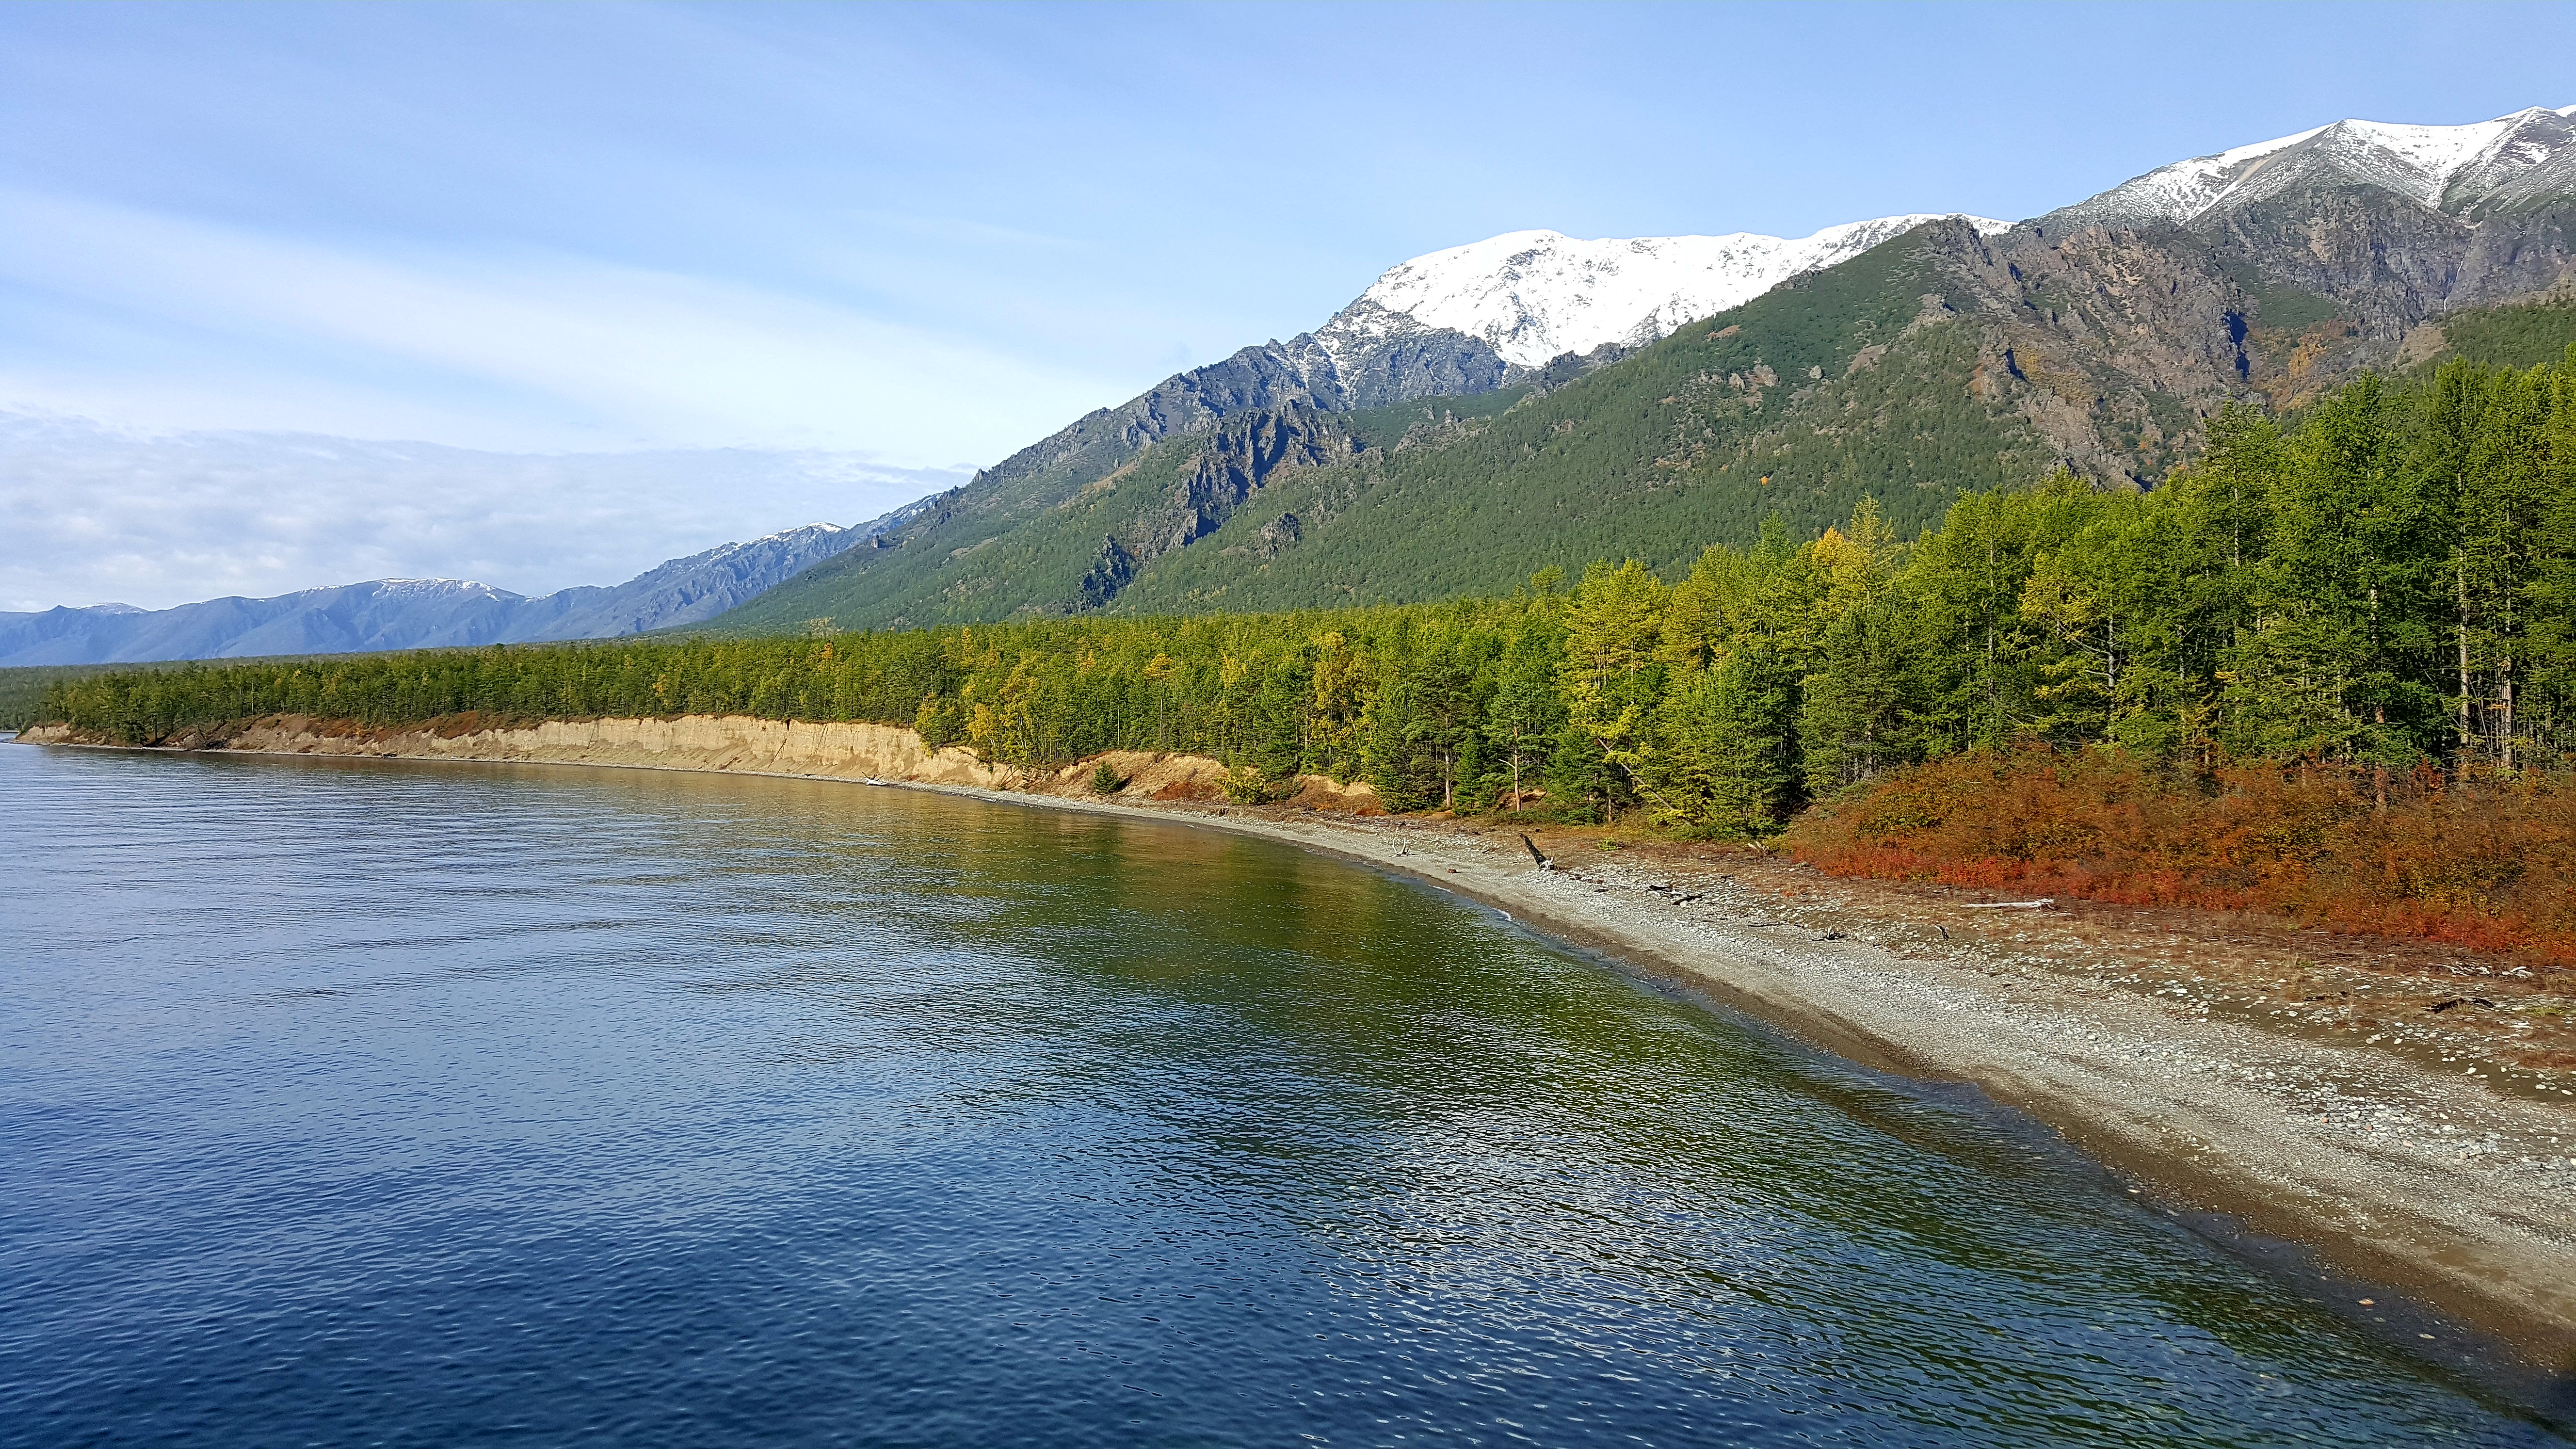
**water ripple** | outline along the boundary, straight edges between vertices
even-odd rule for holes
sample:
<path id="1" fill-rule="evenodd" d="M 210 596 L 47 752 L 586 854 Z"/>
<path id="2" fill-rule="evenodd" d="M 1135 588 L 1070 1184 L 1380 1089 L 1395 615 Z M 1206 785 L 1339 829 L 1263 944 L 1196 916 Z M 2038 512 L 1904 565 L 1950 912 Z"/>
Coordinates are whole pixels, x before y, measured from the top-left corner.
<path id="1" fill-rule="evenodd" d="M 0 1445 L 891 1444 L 2535 1444 L 2561 1441 L 2150 1214 L 2012 1123 L 1815 1058 L 1566 954 L 1451 896 L 1250 840 L 827 784 L 612 772 L 85 754 L 0 748 L 0 794 L 16 847 L 0 896 L 12 932 L 0 1002 Z"/>

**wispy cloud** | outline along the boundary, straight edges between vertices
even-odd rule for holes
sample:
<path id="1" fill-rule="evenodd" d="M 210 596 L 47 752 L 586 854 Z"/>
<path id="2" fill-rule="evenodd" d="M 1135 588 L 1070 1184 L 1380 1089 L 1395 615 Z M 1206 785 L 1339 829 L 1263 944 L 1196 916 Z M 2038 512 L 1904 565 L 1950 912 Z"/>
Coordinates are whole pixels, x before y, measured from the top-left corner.
<path id="1" fill-rule="evenodd" d="M 0 364 L 0 397 L 20 405 L 170 424 L 232 422 L 382 436 L 426 434 L 502 447 L 778 444 L 861 449 L 917 465 L 988 459 L 1093 407 L 1118 384 L 1052 369 L 809 297 L 522 247 L 448 256 L 414 247 L 347 247 L 21 188 L 0 188 L 0 285 L 18 332 L 43 332 L 51 344 L 43 368 Z"/>
<path id="2" fill-rule="evenodd" d="M 508 454 L 300 434 L 134 432 L 69 418 L 0 413 L 0 611 L 117 601 L 152 608 L 231 594 L 262 596 L 376 577 L 464 577 L 534 595 L 572 584 L 618 582 L 668 558 L 810 522 L 856 523 L 964 479 L 956 470 L 901 467 L 857 453 L 694 450 L 577 454 Z"/>

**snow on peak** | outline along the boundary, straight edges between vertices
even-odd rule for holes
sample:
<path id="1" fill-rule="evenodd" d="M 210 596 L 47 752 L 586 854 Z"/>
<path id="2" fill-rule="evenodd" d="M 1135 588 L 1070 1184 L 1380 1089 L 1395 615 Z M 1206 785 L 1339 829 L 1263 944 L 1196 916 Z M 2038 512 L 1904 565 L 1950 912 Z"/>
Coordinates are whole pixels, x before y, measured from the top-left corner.
<path id="1" fill-rule="evenodd" d="M 2483 122 L 2452 126 L 2417 126 L 2346 120 L 2334 127 L 2356 142 L 2394 158 L 2432 186 L 2417 199 L 2430 203 L 2439 198 L 2441 187 L 2466 166 L 2486 153 L 2508 132 L 2533 115 L 2544 113 L 2538 107 L 2523 112 Z"/>
<path id="2" fill-rule="evenodd" d="M 2103 195 L 2107 198 L 2121 198 L 2135 208 L 2176 221 L 2188 220 L 2213 206 L 2236 179 L 2241 179 L 2253 163 L 2319 135 L 2326 127 L 2317 127 L 2303 132 L 2169 165 L 2137 178 Z"/>
<path id="3" fill-rule="evenodd" d="M 801 543 L 811 539 L 828 538 L 847 531 L 846 526 L 823 522 L 815 522 L 782 530 L 746 541 L 726 543 L 706 552 L 708 556 L 758 549 L 766 545 Z"/>
<path id="4" fill-rule="evenodd" d="M 1515 232 L 1414 258 L 1392 268 L 1315 336 L 1338 364 L 1347 345 L 1385 335 L 1398 313 L 1423 326 L 1448 329 L 1481 339 L 1512 365 L 1537 367 L 1567 352 L 1586 353 L 1608 342 L 1630 347 L 1656 341 L 1689 322 L 1744 303 L 1792 277 L 1854 256 L 1937 216 L 1909 215 L 1837 225 L 1796 240 L 1753 234 L 1583 240 L 1544 230 Z M 2004 231 L 2010 223 L 1967 217 L 1982 232 Z"/>
<path id="5" fill-rule="evenodd" d="M 2454 180 L 2474 171 L 2532 165 L 2547 160 L 2551 142 L 2526 133 L 2534 122 L 2543 122 L 2542 131 L 2565 130 L 2542 118 L 2576 118 L 2576 105 L 2553 110 L 2536 107 L 2486 121 L 2450 126 L 2408 125 L 2348 119 L 2299 133 L 2169 165 L 2136 178 L 2078 207 L 2078 211 L 2188 222 L 2232 200 L 2260 198 L 2279 182 L 2286 153 L 2295 149 L 2344 174 L 2385 187 L 2436 209 Z"/>
<path id="6" fill-rule="evenodd" d="M 399 598 L 476 598 L 500 600 L 518 599 L 524 597 L 477 581 L 432 577 L 421 578 L 399 577 L 375 580 L 352 585 L 325 586 L 301 591 L 288 597 L 303 597 L 352 590 L 367 590 L 380 597 Z"/>

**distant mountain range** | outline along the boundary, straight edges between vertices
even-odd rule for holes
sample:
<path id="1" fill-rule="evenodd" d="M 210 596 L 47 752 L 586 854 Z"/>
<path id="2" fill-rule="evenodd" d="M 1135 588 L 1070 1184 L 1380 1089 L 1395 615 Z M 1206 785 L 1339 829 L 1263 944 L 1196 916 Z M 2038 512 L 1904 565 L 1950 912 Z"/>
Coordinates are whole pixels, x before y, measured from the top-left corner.
<path id="1" fill-rule="evenodd" d="M 713 623 L 720 630 L 757 633 L 824 616 L 843 628 L 931 625 L 1070 613 L 1295 607 L 1508 589 L 1539 566 L 1627 556 L 1674 568 L 1709 542 L 1749 540 L 1767 515 L 1813 533 L 1871 497 L 1901 529 L 1929 523 L 1961 489 L 2024 481 L 2063 466 L 2107 486 L 2151 486 L 2198 447 L 2203 418 L 2232 397 L 2291 408 L 2365 367 L 2404 366 L 2458 346 L 2484 311 L 2564 295 L 2576 222 L 2576 106 L 2451 127 L 2349 121 L 2174 164 L 2029 222 L 1907 215 L 1834 228 L 1797 241 L 1750 236 L 1578 241 L 1547 232 L 1517 233 L 1403 262 L 1316 330 L 1171 377 L 1123 406 L 1097 411 L 913 509 L 913 517 Z M 2549 320 L 2503 328 L 2525 339 L 2554 334 Z"/>
<path id="2" fill-rule="evenodd" d="M 709 620 L 868 537 L 868 529 L 818 523 L 676 559 L 617 586 L 580 586 L 533 598 L 465 580 L 389 579 L 314 589 L 267 599 L 226 598 L 149 611 L 118 604 L 0 615 L 0 666 L 81 664 L 368 651 L 615 637 Z"/>

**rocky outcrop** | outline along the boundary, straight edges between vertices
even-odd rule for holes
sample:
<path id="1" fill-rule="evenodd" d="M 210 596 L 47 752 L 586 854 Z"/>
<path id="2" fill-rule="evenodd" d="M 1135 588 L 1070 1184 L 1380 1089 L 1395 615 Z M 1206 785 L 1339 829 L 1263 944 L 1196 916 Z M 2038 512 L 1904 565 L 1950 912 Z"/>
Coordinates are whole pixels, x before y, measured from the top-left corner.
<path id="1" fill-rule="evenodd" d="M 1297 366 L 1326 406 L 1349 410 L 1369 409 L 1427 398 L 1474 395 L 1508 385 L 1512 369 L 1490 344 L 1452 329 L 1427 325 L 1363 296 L 1322 326 L 1279 345 L 1280 352 Z"/>
<path id="2" fill-rule="evenodd" d="M 1262 413 L 1230 422 L 1211 436 L 1161 507 L 1140 517 L 1134 528 L 1148 558 L 1211 534 L 1280 469 L 1324 465 L 1348 459 L 1361 450 L 1341 424 L 1308 408 L 1294 407 L 1275 413 Z"/>
<path id="3" fill-rule="evenodd" d="M 1146 564 L 1214 532 L 1280 470 L 1325 465 L 1355 457 L 1362 447 L 1343 425 L 1329 415 L 1299 404 L 1275 412 L 1261 411 L 1227 420 L 1213 429 L 1167 494 L 1103 541 L 1102 551 L 1080 583 L 1080 607 L 1095 608 L 1113 598 Z M 1292 518 L 1263 537 L 1276 549 L 1294 541 L 1298 525 Z"/>
<path id="4" fill-rule="evenodd" d="M 2473 217 L 2449 214 L 2389 188 L 2340 183 L 2269 189 L 2181 222 L 2081 206 L 1989 235 L 1958 222 L 1933 223 L 1917 234 L 1943 284 L 1942 305 L 1979 326 L 1990 375 L 2027 385 L 2007 390 L 2018 413 L 2078 471 L 2101 481 L 2156 482 L 2196 446 L 2200 421 L 2230 398 L 2257 398 L 2274 408 L 2299 404 L 2367 367 L 2402 365 L 2406 338 L 2451 312 L 2544 294 L 2576 274 L 2568 233 L 2576 217 L 2576 194 Z"/>
<path id="5" fill-rule="evenodd" d="M 1400 314 L 1388 314 L 1384 327 L 1329 348 L 1314 333 L 1243 349 L 1221 362 L 1172 376 L 1117 409 L 1100 409 L 983 471 L 957 496 L 960 507 L 1008 511 L 1023 505 L 1055 506 L 1077 489 L 1128 461 L 1153 442 L 1213 431 L 1225 420 L 1255 413 L 1342 412 L 1428 398 L 1480 394 L 1504 386 L 1510 369 L 1489 346 L 1458 333 L 1420 326 Z"/>

